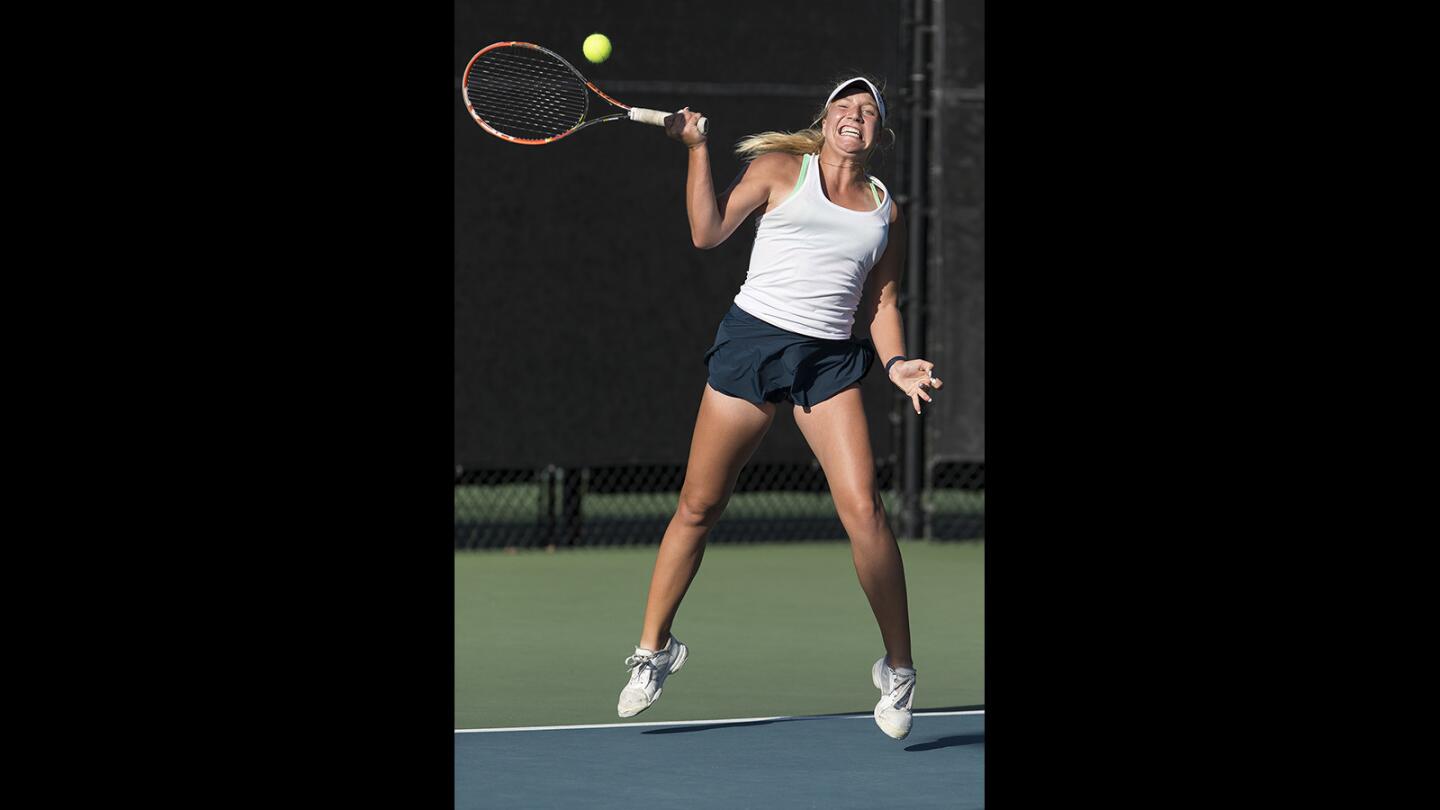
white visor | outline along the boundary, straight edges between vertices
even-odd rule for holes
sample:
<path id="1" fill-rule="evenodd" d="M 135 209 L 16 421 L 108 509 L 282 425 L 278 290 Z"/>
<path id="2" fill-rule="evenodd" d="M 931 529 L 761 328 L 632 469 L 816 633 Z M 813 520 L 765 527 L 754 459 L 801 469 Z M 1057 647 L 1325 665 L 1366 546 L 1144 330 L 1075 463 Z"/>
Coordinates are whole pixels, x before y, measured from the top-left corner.
<path id="1" fill-rule="evenodd" d="M 886 106 L 882 95 L 872 82 L 863 77 L 855 77 L 841 82 L 833 89 L 826 101 L 826 108 L 842 90 L 856 83 L 861 83 L 866 87 L 875 99 L 877 104 L 881 123 L 884 123 L 886 116 Z"/>

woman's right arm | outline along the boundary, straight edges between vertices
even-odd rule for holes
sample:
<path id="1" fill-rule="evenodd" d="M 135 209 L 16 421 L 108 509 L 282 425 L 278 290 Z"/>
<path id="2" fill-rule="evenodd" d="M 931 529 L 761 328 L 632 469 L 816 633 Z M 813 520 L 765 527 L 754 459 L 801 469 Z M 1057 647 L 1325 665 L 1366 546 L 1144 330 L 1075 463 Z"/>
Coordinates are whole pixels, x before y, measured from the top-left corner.
<path id="1" fill-rule="evenodd" d="M 685 143 L 688 149 L 688 171 L 686 185 L 686 202 L 693 243 L 699 249 L 711 249 L 724 242 L 755 209 L 768 201 L 779 163 L 785 158 L 780 155 L 763 155 L 748 164 L 731 187 L 719 196 L 715 194 L 706 138 L 698 132 L 696 123 L 703 115 L 686 109 L 682 111 L 685 120 L 681 130 L 678 117 L 673 127 L 667 129 L 667 134 Z"/>

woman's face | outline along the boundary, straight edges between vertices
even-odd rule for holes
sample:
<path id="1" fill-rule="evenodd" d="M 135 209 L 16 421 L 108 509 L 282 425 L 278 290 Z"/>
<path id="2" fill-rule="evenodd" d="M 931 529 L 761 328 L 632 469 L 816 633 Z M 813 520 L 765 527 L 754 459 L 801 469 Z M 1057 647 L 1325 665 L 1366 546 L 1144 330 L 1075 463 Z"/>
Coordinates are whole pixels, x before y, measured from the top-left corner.
<path id="1" fill-rule="evenodd" d="M 866 90 L 858 88 L 834 98 L 827 109 L 823 126 L 826 142 L 842 153 L 858 155 L 868 153 L 876 144 L 880 130 L 879 110 L 875 98 Z"/>

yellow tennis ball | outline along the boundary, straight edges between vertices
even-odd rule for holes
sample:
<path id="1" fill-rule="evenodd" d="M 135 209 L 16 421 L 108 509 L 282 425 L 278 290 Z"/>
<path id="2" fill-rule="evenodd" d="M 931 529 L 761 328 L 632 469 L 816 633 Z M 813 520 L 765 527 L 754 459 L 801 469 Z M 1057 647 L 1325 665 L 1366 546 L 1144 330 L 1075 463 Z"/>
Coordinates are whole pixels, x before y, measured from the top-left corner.
<path id="1" fill-rule="evenodd" d="M 607 60 L 611 54 L 612 50 L 611 42 L 605 35 L 598 33 L 593 33 L 585 39 L 583 45 L 583 53 L 590 62 L 598 64 Z"/>

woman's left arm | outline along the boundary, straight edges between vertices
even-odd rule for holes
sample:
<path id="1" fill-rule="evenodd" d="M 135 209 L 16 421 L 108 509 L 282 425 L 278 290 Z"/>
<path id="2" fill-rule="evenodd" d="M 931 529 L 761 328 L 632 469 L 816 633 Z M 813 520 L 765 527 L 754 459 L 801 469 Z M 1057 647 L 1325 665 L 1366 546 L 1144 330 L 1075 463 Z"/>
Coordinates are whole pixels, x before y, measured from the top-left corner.
<path id="1" fill-rule="evenodd" d="M 903 270 L 907 248 L 908 232 L 899 205 L 895 203 L 889 229 L 889 236 L 885 252 L 871 270 L 856 318 L 857 326 L 867 330 L 876 348 L 878 361 L 882 364 L 894 357 L 905 355 L 904 328 L 898 305 L 899 285 Z M 920 400 L 933 401 L 924 388 L 941 389 L 943 382 L 932 376 L 934 364 L 920 358 L 912 358 L 895 364 L 888 371 L 888 378 L 909 397 L 917 414 L 921 412 Z"/>

